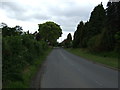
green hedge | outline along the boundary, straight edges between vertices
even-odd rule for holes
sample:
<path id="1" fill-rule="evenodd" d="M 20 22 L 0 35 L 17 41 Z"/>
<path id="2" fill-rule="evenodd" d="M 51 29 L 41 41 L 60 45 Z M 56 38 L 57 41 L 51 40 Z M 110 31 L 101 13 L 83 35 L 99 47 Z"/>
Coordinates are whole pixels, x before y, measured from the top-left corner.
<path id="1" fill-rule="evenodd" d="M 48 48 L 47 44 L 43 41 L 39 41 L 35 40 L 33 35 L 27 34 L 27 35 L 11 36 L 3 37 L 3 43 L 2 43 L 3 45 L 2 50 L 3 54 L 2 59 L 2 73 L 3 87 L 7 85 L 7 83 L 14 81 L 23 81 L 22 72 L 25 68 L 27 66 L 31 65 L 35 63 L 35 59 L 41 55 L 41 56 L 43 55 L 45 50 Z"/>

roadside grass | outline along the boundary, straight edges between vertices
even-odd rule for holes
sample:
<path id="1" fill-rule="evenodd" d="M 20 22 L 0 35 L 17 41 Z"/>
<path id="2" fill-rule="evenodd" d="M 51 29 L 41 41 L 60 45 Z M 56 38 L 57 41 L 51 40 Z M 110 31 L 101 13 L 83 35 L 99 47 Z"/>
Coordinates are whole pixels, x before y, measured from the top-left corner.
<path id="1" fill-rule="evenodd" d="M 46 51 L 45 51 L 43 55 L 36 59 L 36 61 L 33 65 L 25 66 L 27 67 L 23 70 L 22 75 L 23 75 L 22 78 L 23 76 L 23 81 L 19 81 L 11 82 L 4 88 L 30 88 L 30 85 L 32 77 L 34 76 L 40 66 L 46 58 L 48 55 L 52 50 L 52 48 L 50 48 Z"/>
<path id="2" fill-rule="evenodd" d="M 110 52 L 96 53 L 92 53 L 90 52 L 86 49 L 75 48 L 77 49 L 70 48 L 66 48 L 66 50 L 76 55 L 87 59 L 88 60 L 94 61 L 94 62 L 102 64 L 111 68 L 117 69 L 118 71 L 118 55 L 114 52 Z"/>

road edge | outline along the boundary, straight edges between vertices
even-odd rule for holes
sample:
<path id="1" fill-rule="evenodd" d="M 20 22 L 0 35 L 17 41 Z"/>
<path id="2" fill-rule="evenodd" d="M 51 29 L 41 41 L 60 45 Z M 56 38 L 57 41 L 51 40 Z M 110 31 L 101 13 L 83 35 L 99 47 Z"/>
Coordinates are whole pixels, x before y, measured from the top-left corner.
<path id="1" fill-rule="evenodd" d="M 120 69 L 109 66 L 101 63 L 96 62 L 84 57 L 80 56 L 68 51 L 69 50 L 67 50 L 63 48 L 64 50 L 70 53 L 82 58 L 88 60 L 86 61 L 94 62 L 92 63 L 97 64 L 105 67 L 108 68 L 118 71 L 120 71 Z"/>

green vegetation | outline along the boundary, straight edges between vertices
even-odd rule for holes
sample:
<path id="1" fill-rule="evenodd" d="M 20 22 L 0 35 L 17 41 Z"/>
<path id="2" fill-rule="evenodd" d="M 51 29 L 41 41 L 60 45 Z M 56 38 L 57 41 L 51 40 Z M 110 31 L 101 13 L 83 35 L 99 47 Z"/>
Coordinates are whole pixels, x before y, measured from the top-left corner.
<path id="1" fill-rule="evenodd" d="M 1 24 L 2 28 L 2 35 L 3 33 L 2 42 L 2 77 L 2 82 L 3 88 L 28 88 L 29 86 L 30 81 L 32 77 L 35 73 L 39 65 L 41 65 L 43 61 L 48 54 L 51 50 L 52 46 L 49 44 L 47 39 L 42 39 L 46 37 L 40 35 L 40 32 L 36 32 L 32 34 L 33 33 L 29 33 L 29 31 L 25 32 L 21 31 L 23 30 L 22 27 L 18 26 L 12 27 L 8 27 L 7 24 L 3 23 Z M 41 31 L 46 29 L 48 34 L 52 33 L 46 28 L 49 27 L 49 24 L 42 27 Z M 59 29 L 57 28 L 59 27 L 61 33 L 63 31 L 60 29 L 59 25 L 58 27 L 56 26 L 57 24 L 54 25 L 53 21 L 52 24 L 52 28 Z M 55 32 L 55 33 L 59 33 L 59 32 L 59 30 Z M 57 39 L 55 39 L 54 42 L 57 42 Z M 59 35 L 55 37 L 57 37 L 57 38 L 61 35 Z M 53 33 L 52 36 L 54 36 Z"/>
<path id="2" fill-rule="evenodd" d="M 22 27 L 18 26 L 12 27 L 8 27 L 7 24 L 3 23 L 1 24 L 2 28 L 2 36 L 4 37 L 0 37 L 1 40 L 2 38 L 2 83 L 4 88 L 7 87 L 12 87 L 16 88 L 21 87 L 29 87 L 29 82 L 34 73 L 36 72 L 37 68 L 42 62 L 47 54 L 45 52 L 49 51 L 49 47 L 56 46 L 56 45 L 63 46 L 67 48 L 75 48 L 73 49 L 66 49 L 69 51 L 75 54 L 94 61 L 100 63 L 116 68 L 118 68 L 118 60 L 120 57 L 120 2 L 114 2 L 110 1 L 112 2 L 108 2 L 107 7 L 108 8 L 104 9 L 102 3 L 95 7 L 91 13 L 90 19 L 86 22 L 80 21 L 80 22 L 77 27 L 77 30 L 75 31 L 73 41 L 70 32 L 67 37 L 63 42 L 59 44 L 57 43 L 57 39 L 61 36 L 62 32 L 62 30 L 59 25 L 53 22 L 47 22 L 42 24 L 38 24 L 39 28 L 38 31 L 34 32 L 33 34 L 28 32 L 30 31 L 24 32 L 22 31 Z"/>
<path id="3" fill-rule="evenodd" d="M 95 7 L 91 13 L 90 18 L 87 22 L 80 21 L 80 22 L 77 27 L 77 29 L 74 33 L 73 39 L 71 47 L 76 48 L 85 48 L 89 49 L 89 51 L 95 52 L 99 52 L 99 53 L 103 52 L 107 52 L 116 50 L 118 53 L 120 50 L 119 43 L 120 39 L 119 37 L 120 33 L 119 35 L 120 29 L 120 22 L 119 24 L 120 20 L 120 16 L 119 13 L 120 15 L 119 9 L 120 11 L 120 2 L 114 2 L 110 1 L 112 2 L 108 2 L 107 7 L 105 10 L 102 4 L 102 3 Z M 66 41 L 68 39 L 66 39 L 61 43 L 67 43 L 65 44 L 61 44 L 65 47 L 69 46 Z"/>
<path id="4" fill-rule="evenodd" d="M 67 36 L 67 39 L 64 40 L 60 45 L 60 46 L 64 46 L 68 48 L 70 48 L 72 45 L 72 36 L 70 32 Z"/>
<path id="5" fill-rule="evenodd" d="M 102 3 L 96 6 L 91 13 L 90 18 L 87 22 L 80 21 L 80 22 L 77 27 L 77 29 L 74 33 L 73 39 L 72 42 L 71 40 L 72 44 L 70 47 L 66 47 L 68 46 L 66 40 L 68 39 L 65 39 L 62 43 L 61 41 L 61 45 L 67 48 L 74 48 L 72 49 L 67 49 L 71 52 L 75 54 L 100 63 L 116 68 L 118 68 L 118 61 L 120 58 L 120 2 L 112 2 L 112 1 L 107 3 L 107 7 L 105 10 L 104 8 L 102 4 Z M 85 48 L 84 49 L 84 50 L 81 49 Z M 88 51 L 83 51 L 86 50 Z M 65 43 L 67 44 L 64 44 Z"/>
<path id="6" fill-rule="evenodd" d="M 84 58 L 88 60 L 94 61 L 94 62 L 103 64 L 110 67 L 115 68 L 117 69 L 118 67 L 118 58 L 115 56 L 118 56 L 117 53 L 113 52 L 109 52 L 108 54 L 108 52 L 100 53 L 92 53 L 90 52 L 86 49 L 79 49 L 81 48 L 71 49 L 73 48 L 69 49 L 67 48 L 66 50 L 74 54 Z"/>
<path id="7" fill-rule="evenodd" d="M 59 27 L 61 26 L 53 22 L 45 22 L 47 23 L 39 24 L 39 30 L 38 28 L 39 32 L 40 35 L 42 40 L 47 41 L 49 45 L 55 45 L 57 41 L 57 39 L 61 36 L 62 32 L 62 29 Z"/>
<path id="8" fill-rule="evenodd" d="M 30 83 L 32 78 L 35 74 L 37 71 L 41 66 L 44 61 L 49 53 L 51 52 L 52 48 L 49 48 L 49 49 L 45 51 L 43 55 L 35 60 L 36 62 L 32 65 L 26 67 L 22 72 L 23 77 L 23 81 L 19 81 L 11 82 L 4 88 L 29 88 L 30 87 Z"/>

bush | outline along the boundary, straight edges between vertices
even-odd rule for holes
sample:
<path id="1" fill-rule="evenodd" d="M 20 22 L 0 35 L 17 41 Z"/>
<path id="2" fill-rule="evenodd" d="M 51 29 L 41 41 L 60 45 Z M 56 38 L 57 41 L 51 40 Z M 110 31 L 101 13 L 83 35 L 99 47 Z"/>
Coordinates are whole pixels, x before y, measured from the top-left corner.
<path id="1" fill-rule="evenodd" d="M 3 37 L 3 50 L 2 48 L 3 55 L 3 59 L 2 57 L 3 61 L 2 63 L 3 67 L 2 70 L 3 76 L 2 74 L 3 78 L 3 85 L 6 85 L 8 82 L 13 81 L 23 81 L 22 75 L 22 71 L 26 68 L 25 67 L 34 63 L 35 63 L 36 58 L 43 54 L 45 50 L 46 50 L 48 46 L 47 45 L 44 41 L 39 41 L 35 40 L 33 35 L 32 35 L 27 34 L 27 35 L 11 36 L 9 36 Z"/>

